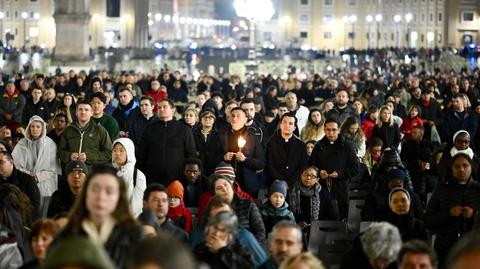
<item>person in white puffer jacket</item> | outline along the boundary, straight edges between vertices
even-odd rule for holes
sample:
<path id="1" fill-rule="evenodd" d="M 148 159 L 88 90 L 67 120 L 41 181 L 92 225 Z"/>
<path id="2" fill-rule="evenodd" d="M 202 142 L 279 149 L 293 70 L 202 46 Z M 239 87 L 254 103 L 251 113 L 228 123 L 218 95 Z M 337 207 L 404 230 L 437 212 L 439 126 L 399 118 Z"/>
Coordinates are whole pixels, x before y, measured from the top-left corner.
<path id="1" fill-rule="evenodd" d="M 132 214 L 136 217 L 142 212 L 143 204 L 143 195 L 146 188 L 146 178 L 143 172 L 135 168 L 136 161 L 134 143 L 128 138 L 120 138 L 113 141 L 112 158 L 112 165 L 120 171 L 118 175 L 124 179 L 127 185 L 127 195 L 131 206 Z"/>

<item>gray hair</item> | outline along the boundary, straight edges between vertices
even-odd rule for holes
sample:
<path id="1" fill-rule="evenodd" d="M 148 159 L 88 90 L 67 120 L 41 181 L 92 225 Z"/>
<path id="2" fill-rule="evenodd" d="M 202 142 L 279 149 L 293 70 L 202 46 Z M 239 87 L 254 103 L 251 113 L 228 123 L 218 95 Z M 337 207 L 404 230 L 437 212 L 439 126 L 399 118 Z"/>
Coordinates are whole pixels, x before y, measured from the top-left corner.
<path id="1" fill-rule="evenodd" d="M 389 223 L 385 222 L 379 222 L 377 223 L 372 223 L 360 238 L 363 250 L 370 261 L 380 259 L 384 259 L 390 262 L 395 261 L 397 257 L 402 245 L 402 240 L 398 228 Z"/>
<path id="2" fill-rule="evenodd" d="M 292 221 L 288 220 L 282 220 L 274 225 L 271 232 L 269 234 L 268 238 L 269 242 L 273 240 L 275 237 L 277 230 L 284 228 L 292 229 L 296 231 L 297 236 L 297 240 L 300 242 L 302 242 L 302 235 L 303 237 L 302 231 L 299 225 L 296 223 Z"/>
<path id="3" fill-rule="evenodd" d="M 230 241 L 229 239 L 230 243 L 236 235 L 238 231 L 238 218 L 234 212 L 230 211 L 223 211 L 218 213 L 214 216 L 210 218 L 209 219 L 205 229 L 206 234 L 210 228 L 210 227 L 215 226 L 219 224 L 224 224 L 227 230 L 230 235 Z"/>

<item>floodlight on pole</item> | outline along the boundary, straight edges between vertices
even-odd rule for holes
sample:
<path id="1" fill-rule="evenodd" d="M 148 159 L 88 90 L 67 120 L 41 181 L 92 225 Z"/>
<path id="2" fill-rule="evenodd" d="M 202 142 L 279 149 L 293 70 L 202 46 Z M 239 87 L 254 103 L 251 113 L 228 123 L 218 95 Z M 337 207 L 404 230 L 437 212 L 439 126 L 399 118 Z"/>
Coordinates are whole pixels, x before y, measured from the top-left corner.
<path id="1" fill-rule="evenodd" d="M 372 15 L 367 15 L 366 18 L 366 20 L 368 24 L 368 33 L 367 37 L 368 41 L 368 49 L 372 48 L 371 47 L 371 24 L 374 19 Z"/>
<path id="2" fill-rule="evenodd" d="M 255 38 L 255 25 L 257 22 L 261 22 L 270 20 L 274 16 L 275 10 L 273 4 L 271 0 L 235 0 L 233 4 L 236 12 L 237 16 L 245 18 L 249 20 L 250 24 L 250 43 L 250 47 L 255 49 L 256 45 Z"/>
<path id="3" fill-rule="evenodd" d="M 235 0 L 233 4 L 236 12 L 237 16 L 246 18 L 250 21 L 266 21 L 270 20 L 273 16 L 275 12 L 274 6 L 271 0 Z"/>
<path id="4" fill-rule="evenodd" d="M 383 16 L 381 14 L 377 14 L 376 16 L 375 14 L 375 20 L 377 24 L 377 29 L 376 27 L 377 31 L 376 36 L 377 44 L 377 48 L 381 47 L 380 46 L 379 42 L 381 41 L 379 41 L 381 34 L 380 27 L 380 23 L 383 19 Z"/>
<path id="5" fill-rule="evenodd" d="M 401 22 L 402 18 L 402 16 L 398 14 L 397 13 L 394 17 L 394 21 L 396 22 L 395 26 L 396 28 L 395 39 L 395 43 L 396 47 L 399 47 L 399 23 Z"/>
<path id="6" fill-rule="evenodd" d="M 357 21 L 357 17 L 354 15 L 350 15 L 348 19 L 350 23 L 355 23 Z"/>
<path id="7" fill-rule="evenodd" d="M 408 24 L 413 18 L 413 15 L 410 13 L 409 13 L 405 15 L 405 19 Z"/>

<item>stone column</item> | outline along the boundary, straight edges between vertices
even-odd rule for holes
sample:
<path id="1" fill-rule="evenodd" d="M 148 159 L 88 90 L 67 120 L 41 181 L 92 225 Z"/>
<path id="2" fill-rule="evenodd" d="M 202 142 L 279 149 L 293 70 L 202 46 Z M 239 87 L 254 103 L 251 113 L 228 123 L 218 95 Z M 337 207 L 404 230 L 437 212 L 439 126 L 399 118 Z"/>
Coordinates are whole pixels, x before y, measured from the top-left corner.
<path id="1" fill-rule="evenodd" d="M 135 10 L 134 23 L 133 47 L 142 49 L 147 48 L 149 43 L 148 39 L 149 31 L 148 20 L 149 4 L 149 0 L 135 0 L 134 7 Z"/>
<path id="2" fill-rule="evenodd" d="M 53 16 L 56 24 L 56 39 L 53 60 L 68 64 L 72 62 L 84 62 L 89 60 L 89 31 L 88 27 L 91 16 L 89 12 L 90 6 L 90 0 L 55 0 L 55 12 Z"/>

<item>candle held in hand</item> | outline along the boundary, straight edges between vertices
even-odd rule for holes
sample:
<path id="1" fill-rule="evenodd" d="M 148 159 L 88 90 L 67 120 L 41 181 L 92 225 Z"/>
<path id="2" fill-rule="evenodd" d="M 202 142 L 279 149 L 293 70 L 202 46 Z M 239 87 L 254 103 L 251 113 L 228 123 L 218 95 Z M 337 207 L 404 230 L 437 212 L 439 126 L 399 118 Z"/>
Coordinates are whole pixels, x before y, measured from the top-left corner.
<path id="1" fill-rule="evenodd" d="M 240 136 L 238 139 L 238 146 L 241 152 L 241 149 L 245 146 L 246 142 L 246 140 L 242 137 Z"/>

